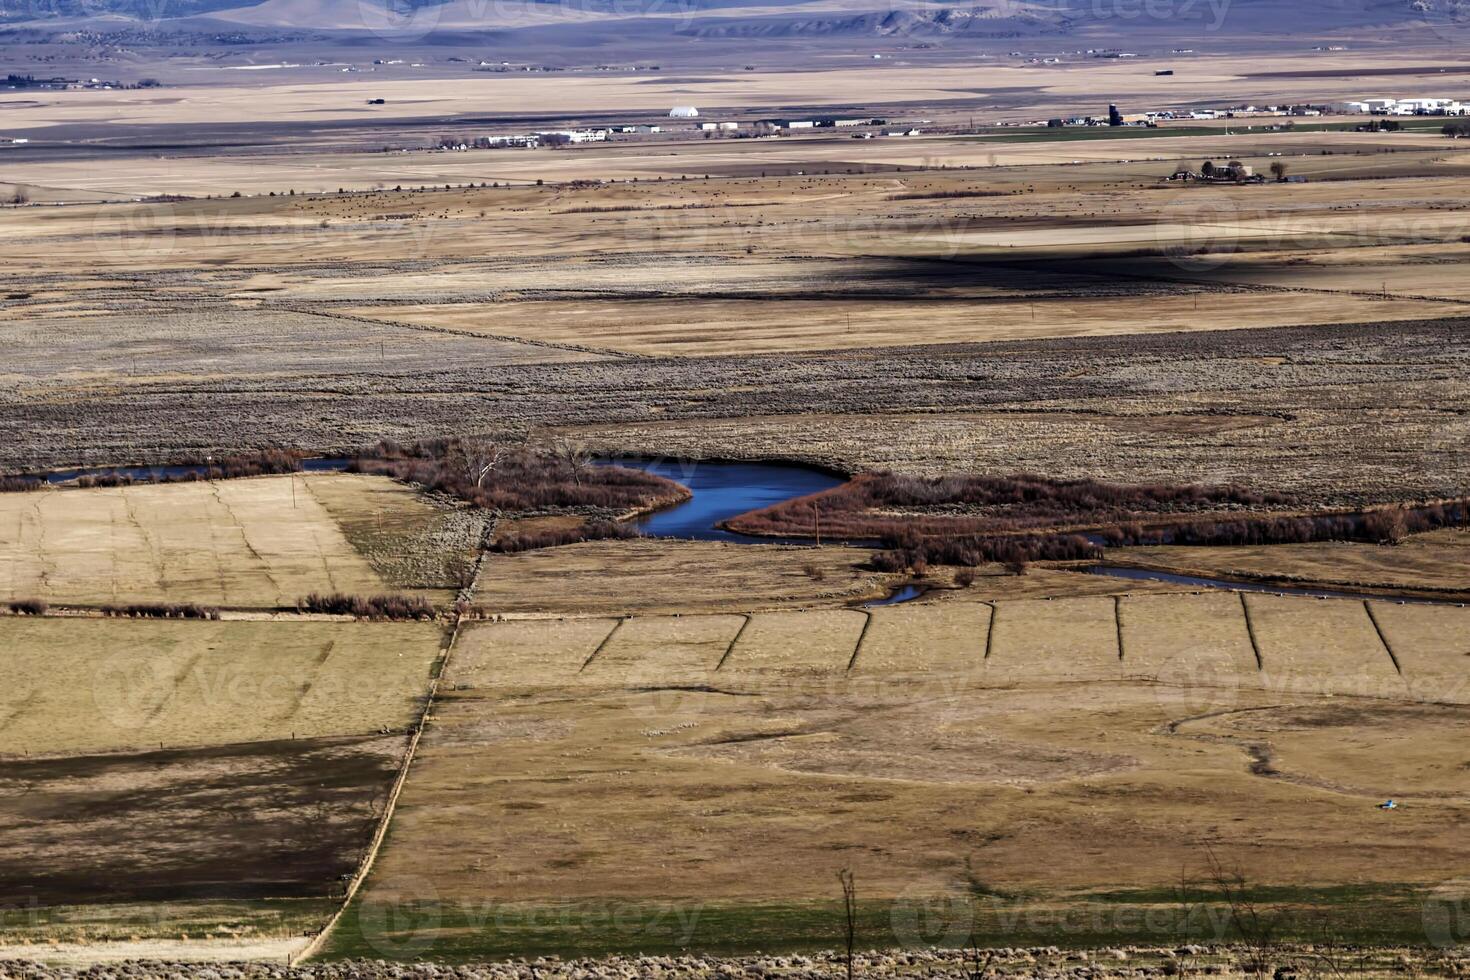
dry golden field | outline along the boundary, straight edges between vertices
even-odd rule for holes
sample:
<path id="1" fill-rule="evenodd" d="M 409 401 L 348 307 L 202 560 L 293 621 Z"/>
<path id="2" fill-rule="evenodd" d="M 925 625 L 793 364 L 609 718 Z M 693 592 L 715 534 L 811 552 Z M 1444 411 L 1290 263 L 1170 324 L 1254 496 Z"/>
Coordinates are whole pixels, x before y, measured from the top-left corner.
<path id="1" fill-rule="evenodd" d="M 8 956 L 87 961 L 119 957 L 283 957 L 303 945 L 302 934 L 323 927 L 384 814 L 388 791 L 403 763 L 410 729 L 416 725 L 445 636 L 439 625 L 293 621 L 138 621 L 53 617 L 0 618 L 5 680 L 0 701 L 0 756 L 6 760 L 0 783 L 0 947 Z"/>
<path id="2" fill-rule="evenodd" d="M 0 956 L 61 941 L 60 957 L 291 951 L 331 915 L 382 827 L 387 844 L 325 950 L 335 956 L 464 958 L 647 948 L 635 921 L 649 909 L 699 912 L 698 948 L 832 946 L 837 870 L 856 874 L 869 946 L 910 943 L 904 903 L 984 904 L 987 939 L 1008 946 L 1138 938 L 1121 912 L 1180 905 L 1216 855 L 1282 907 L 1362 920 L 1357 937 L 1413 939 L 1427 890 L 1462 871 L 1470 777 L 1463 737 L 1470 701 L 1465 531 L 1438 531 L 1399 544 L 1124 550 L 1107 558 L 1162 570 L 1438 596 L 1441 605 L 1232 593 L 1094 575 L 1063 564 L 879 574 L 867 549 L 613 539 L 504 555 L 515 530 L 583 522 L 581 511 L 481 512 L 388 478 L 318 473 L 207 482 L 0 494 L 0 602 L 47 601 L 47 616 L 0 616 Z M 34 203 L 1 208 L 0 473 L 284 449 L 337 457 L 380 441 L 471 435 L 598 453 L 821 463 L 832 469 L 1237 485 L 1312 508 L 1462 496 L 1470 479 L 1470 221 L 1463 203 L 1469 146 L 1416 119 L 1409 133 L 1352 132 L 1234 120 L 1133 131 L 966 128 L 1016 118 L 1158 104 L 1361 95 L 1368 69 L 1389 71 L 1394 92 L 1437 94 L 1460 80 L 1408 55 L 1321 53 L 1282 61 L 1202 54 L 1172 79 L 1147 62 L 1099 58 L 1046 70 L 1003 64 L 612 74 L 372 80 L 395 122 L 375 130 L 360 83 L 296 73 L 150 90 L 50 92 L 6 108 L 6 133 L 38 133 L 0 176 Z M 692 99 L 713 119 L 852 105 L 916 120 L 917 137 L 656 138 L 537 151 L 381 152 L 491 110 L 548 118 L 613 110 L 643 124 Z M 421 594 L 445 613 L 437 623 L 351 623 L 292 611 L 309 592 Z M 1205 187 L 1162 180 L 1208 159 L 1284 165 L 1308 182 Z M 101 620 L 73 607 L 187 602 L 226 609 L 225 621 Z M 202 140 L 276 125 L 281 141 L 204 151 Z M 1064 906 L 1086 920 L 1071 932 L 1014 918 Z M 926 592 L 906 605 L 865 606 L 904 584 Z M 430 927 L 407 936 L 406 905 L 434 913 Z"/>
<path id="3" fill-rule="evenodd" d="M 1196 136 L 1147 138 L 1168 160 L 845 173 L 841 158 L 823 174 L 509 187 L 12 209 L 0 233 L 28 243 L 9 270 L 0 324 L 18 343 L 0 398 L 13 406 L 0 457 L 9 466 L 147 460 L 286 444 L 330 454 L 377 440 L 463 432 L 570 431 L 607 451 L 811 459 L 845 469 L 1030 471 L 1121 480 L 1232 481 L 1335 503 L 1455 494 L 1464 484 L 1463 237 L 1457 142 L 1422 133 L 1301 132 L 1236 134 L 1230 147 L 1195 148 Z M 1178 162 L 1223 149 L 1264 169 L 1275 152 L 1310 183 L 1219 188 L 1160 184 Z M 1071 132 L 1059 141 L 1003 144 L 1024 151 L 1114 144 Z M 828 150 L 879 141 L 814 141 Z M 726 151 L 700 142 L 686 158 Z"/>
<path id="4" fill-rule="evenodd" d="M 364 624 L 340 622 L 184 622 L 17 617 L 0 619 L 10 684 L 0 734 L 0 754 L 9 759 L 186 748 L 328 736 L 355 736 L 402 730 L 414 720 L 442 642 L 442 629 L 436 624 Z"/>
<path id="5" fill-rule="evenodd" d="M 1470 537 L 1464 530 L 1449 529 L 1416 535 L 1393 547 L 1338 542 L 1254 547 L 1186 548 L 1176 547 L 1119 549 L 1109 552 L 1109 560 L 1168 571 L 1244 579 L 1265 579 L 1282 583 L 1297 581 L 1359 589 L 1388 589 L 1409 593 L 1465 595 L 1470 592 L 1470 576 L 1464 562 Z"/>
<path id="6" fill-rule="evenodd" d="M 290 607 L 310 592 L 361 594 L 422 589 L 436 596 L 450 595 L 478 542 L 478 524 L 382 478 L 335 474 L 0 494 L 0 597 L 88 605 L 165 602 L 237 607 Z"/>
<path id="7" fill-rule="evenodd" d="M 737 921 L 766 936 L 772 917 L 789 917 L 793 936 L 830 908 L 837 868 L 852 867 L 870 904 L 968 894 L 1013 907 L 1072 901 L 1148 902 L 1204 868 L 1207 848 L 1300 905 L 1332 907 L 1335 887 L 1373 887 L 1387 896 L 1435 884 L 1456 860 L 1466 819 L 1464 753 L 1451 733 L 1466 722 L 1465 656 L 1445 634 L 1470 635 L 1470 610 L 1265 596 L 1241 596 L 1209 593 L 975 603 L 956 598 L 870 611 L 828 611 L 472 624 L 463 634 L 393 830 L 341 948 L 396 940 L 373 903 L 429 902 L 441 917 L 422 947 L 454 958 L 525 943 L 603 943 L 607 924 L 578 913 L 696 903 L 718 932 Z M 1374 809 L 1388 795 L 1401 800 L 1398 814 Z"/>
<path id="8" fill-rule="evenodd" d="M 746 611 L 764 606 L 879 598 L 896 577 L 865 569 L 870 554 L 860 549 L 836 547 L 822 548 L 651 540 L 620 542 L 589 542 L 557 549 L 493 556 L 482 567 L 475 594 L 478 606 L 493 614 L 529 614 L 649 613 L 667 611 Z"/>

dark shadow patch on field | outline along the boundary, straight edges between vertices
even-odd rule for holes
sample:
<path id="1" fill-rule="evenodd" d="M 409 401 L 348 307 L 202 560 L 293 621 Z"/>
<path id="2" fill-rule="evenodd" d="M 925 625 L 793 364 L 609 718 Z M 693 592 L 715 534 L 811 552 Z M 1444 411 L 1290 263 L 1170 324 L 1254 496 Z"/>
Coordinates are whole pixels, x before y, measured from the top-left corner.
<path id="1" fill-rule="evenodd" d="M 327 896 L 337 894 L 370 839 L 403 750 L 402 735 L 265 742 L 177 751 L 10 762 L 0 780 L 0 905 L 15 906 L 156 900 Z"/>

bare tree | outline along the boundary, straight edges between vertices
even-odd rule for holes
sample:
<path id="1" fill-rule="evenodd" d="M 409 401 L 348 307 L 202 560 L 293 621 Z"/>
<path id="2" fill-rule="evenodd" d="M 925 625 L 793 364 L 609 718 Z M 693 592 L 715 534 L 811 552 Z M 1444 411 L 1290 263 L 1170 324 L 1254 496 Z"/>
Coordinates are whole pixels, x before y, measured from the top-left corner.
<path id="1" fill-rule="evenodd" d="M 1403 509 L 1398 506 L 1377 511 L 1371 514 L 1367 523 L 1369 531 L 1379 543 L 1400 544 L 1409 534 L 1409 527 L 1407 517 Z"/>
<path id="2" fill-rule="evenodd" d="M 591 463 L 592 455 L 582 443 L 569 437 L 559 437 L 552 443 L 551 454 L 569 470 L 575 483 L 580 486 L 584 472 Z"/>
<path id="3" fill-rule="evenodd" d="M 845 963 L 847 980 L 853 980 L 854 972 L 854 960 L 856 937 L 856 892 L 854 875 L 850 869 L 844 868 L 837 873 L 843 895 L 843 901 L 845 940 Z"/>
<path id="4" fill-rule="evenodd" d="M 1238 869 L 1227 870 L 1213 850 L 1206 848 L 1207 874 L 1218 895 L 1228 909 L 1230 920 L 1246 949 L 1246 961 L 1243 965 L 1244 971 L 1263 979 L 1273 976 L 1274 961 L 1279 953 L 1279 939 L 1284 917 L 1281 909 L 1263 905 L 1255 897 L 1242 872 Z"/>
<path id="5" fill-rule="evenodd" d="M 972 932 L 971 938 L 966 951 L 966 967 L 969 980 L 984 980 L 995 955 L 994 950 L 982 950 L 976 935 Z"/>
<path id="6" fill-rule="evenodd" d="M 1271 163 L 1270 167 L 1270 171 L 1277 181 L 1281 182 L 1285 181 L 1288 171 L 1288 165 L 1283 161 L 1278 160 Z"/>
<path id="7" fill-rule="evenodd" d="M 1299 975 L 1307 980 L 1349 980 L 1353 977 L 1367 974 L 1372 954 L 1371 947 L 1352 945 L 1346 942 L 1339 922 L 1334 921 L 1333 913 L 1319 912 L 1312 916 L 1311 943 L 1303 946 L 1294 961 Z M 1361 932 L 1361 927 L 1348 931 Z M 1360 921 L 1353 924 L 1359 927 L 1363 925 Z"/>
<path id="8" fill-rule="evenodd" d="M 463 470 L 467 478 L 478 488 L 482 487 L 484 482 L 509 455 L 510 448 L 494 441 L 481 438 L 471 438 L 458 441 L 459 451 L 456 462 Z"/>

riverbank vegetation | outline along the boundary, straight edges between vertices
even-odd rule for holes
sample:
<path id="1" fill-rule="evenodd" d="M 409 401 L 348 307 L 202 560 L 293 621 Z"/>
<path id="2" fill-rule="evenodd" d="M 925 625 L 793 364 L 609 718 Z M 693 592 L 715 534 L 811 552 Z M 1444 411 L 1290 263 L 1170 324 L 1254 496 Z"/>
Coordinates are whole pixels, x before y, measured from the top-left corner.
<path id="1" fill-rule="evenodd" d="M 813 535 L 875 539 L 904 531 L 925 534 L 995 534 L 1037 528 L 1088 527 L 1149 517 L 1289 505 L 1289 498 L 1231 487 L 1159 484 L 1132 486 L 1087 479 L 1061 480 L 1030 474 L 1000 476 L 953 474 L 935 477 L 914 477 L 883 471 L 860 474 L 839 487 L 751 512 L 728 522 L 729 529 L 752 535 Z"/>
<path id="2" fill-rule="evenodd" d="M 481 508 L 511 513 L 577 508 L 617 512 L 647 509 L 684 499 L 688 492 L 671 480 L 638 470 L 610 465 L 597 465 L 581 447 L 567 443 L 538 446 L 499 443 L 483 439 L 455 437 L 424 440 L 405 445 L 388 439 L 360 453 L 347 469 L 352 472 L 385 475 L 449 495 Z"/>
<path id="3" fill-rule="evenodd" d="M 367 596 L 338 593 L 325 594 L 311 593 L 300 600 L 297 605 L 298 611 L 308 613 L 350 615 L 355 618 L 376 621 L 432 621 L 435 617 L 435 610 L 431 602 L 423 596 L 409 595 L 377 595 Z"/>
<path id="4" fill-rule="evenodd" d="M 1091 480 L 1056 480 L 1028 474 L 995 477 L 964 474 L 922 478 L 880 472 L 859 475 L 841 487 L 754 511 L 727 522 L 728 528 L 745 534 L 865 539 L 882 543 L 873 563 L 879 571 L 925 570 L 930 565 L 971 566 L 997 562 L 1021 569 L 1027 562 L 1101 559 L 1104 548 L 1158 545 L 1200 546 L 1241 546 L 1342 541 L 1395 544 L 1411 534 L 1470 524 L 1470 498 L 1321 513 L 1302 513 L 1287 495 L 1223 486 L 1150 484 L 1137 487 Z"/>

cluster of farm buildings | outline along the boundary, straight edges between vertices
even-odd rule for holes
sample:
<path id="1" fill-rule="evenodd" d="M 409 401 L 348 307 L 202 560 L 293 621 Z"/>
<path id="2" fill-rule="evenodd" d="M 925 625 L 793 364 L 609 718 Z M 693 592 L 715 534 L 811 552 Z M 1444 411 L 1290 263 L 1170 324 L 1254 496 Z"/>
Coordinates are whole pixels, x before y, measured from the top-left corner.
<path id="1" fill-rule="evenodd" d="M 1392 98 L 1372 98 L 1361 100 L 1332 103 L 1327 106 L 1330 111 L 1347 114 L 1369 114 L 1399 116 L 1459 116 L 1470 115 L 1470 104 L 1448 98 L 1413 98 L 1400 100 Z"/>
<path id="2" fill-rule="evenodd" d="M 920 129 L 909 127 L 886 129 L 887 119 L 866 117 L 835 117 L 823 116 L 761 119 L 748 123 L 724 120 L 702 120 L 697 107 L 681 106 L 670 110 L 669 119 L 692 121 L 692 132 L 721 133 L 755 136 L 773 136 L 781 133 L 832 128 L 853 130 L 854 138 L 871 138 L 876 136 L 903 137 L 920 135 Z M 608 141 L 615 135 L 669 132 L 669 127 L 656 124 L 611 127 L 548 131 L 483 137 L 470 142 L 440 144 L 445 149 L 459 149 L 518 147 L 529 148 Z"/>
<path id="3" fill-rule="evenodd" d="M 1052 127 L 1069 126 L 1139 126 L 1152 127 L 1163 121 L 1233 119 L 1264 117 L 1317 117 L 1330 114 L 1392 116 L 1470 116 L 1470 103 L 1448 98 L 1426 97 L 1400 99 L 1381 97 L 1319 104 L 1244 105 L 1218 109 L 1206 108 L 1149 111 L 1138 113 L 1123 113 L 1115 106 L 1110 106 L 1108 115 L 1079 116 L 1048 119 L 1045 124 Z"/>

